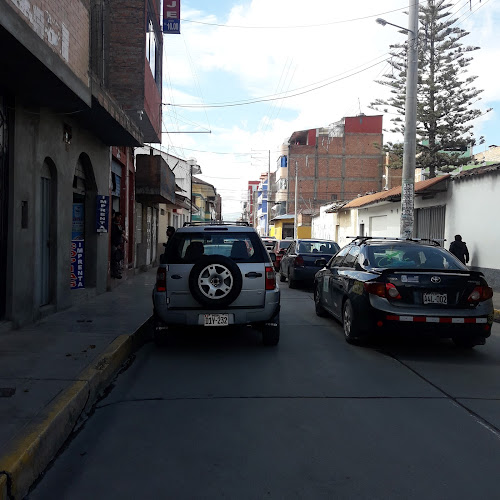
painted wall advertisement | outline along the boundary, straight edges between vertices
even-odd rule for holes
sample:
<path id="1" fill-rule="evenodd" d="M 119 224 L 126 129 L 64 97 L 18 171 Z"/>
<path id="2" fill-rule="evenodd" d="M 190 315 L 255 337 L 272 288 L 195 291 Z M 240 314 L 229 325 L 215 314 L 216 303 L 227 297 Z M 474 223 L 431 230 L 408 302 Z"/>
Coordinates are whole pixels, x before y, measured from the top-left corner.
<path id="1" fill-rule="evenodd" d="M 84 207 L 84 203 L 73 203 L 72 233 L 71 250 L 71 266 L 70 285 L 71 289 L 77 289 L 84 288 L 84 232 L 85 226 Z"/>
<path id="2" fill-rule="evenodd" d="M 180 34 L 180 0 L 163 0 L 163 32 L 169 34 Z"/>

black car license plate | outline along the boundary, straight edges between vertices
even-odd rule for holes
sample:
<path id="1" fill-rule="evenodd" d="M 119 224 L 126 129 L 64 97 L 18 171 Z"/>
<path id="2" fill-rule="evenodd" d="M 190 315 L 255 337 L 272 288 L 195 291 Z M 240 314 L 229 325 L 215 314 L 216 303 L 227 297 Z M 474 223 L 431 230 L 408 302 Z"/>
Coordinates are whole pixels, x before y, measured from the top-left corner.
<path id="1" fill-rule="evenodd" d="M 423 296 L 423 303 L 426 304 L 438 304 L 447 305 L 447 294 L 443 294 L 432 292 L 430 293 L 424 293 Z"/>

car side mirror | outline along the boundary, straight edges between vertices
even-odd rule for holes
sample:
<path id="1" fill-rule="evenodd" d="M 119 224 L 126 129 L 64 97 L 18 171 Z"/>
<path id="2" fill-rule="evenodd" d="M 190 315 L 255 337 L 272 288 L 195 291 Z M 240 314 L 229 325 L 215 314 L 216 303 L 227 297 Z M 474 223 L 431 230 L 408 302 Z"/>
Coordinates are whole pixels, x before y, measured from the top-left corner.
<path id="1" fill-rule="evenodd" d="M 315 260 L 315 265 L 317 266 L 324 267 L 328 264 L 327 263 L 326 259 L 322 258 Z"/>

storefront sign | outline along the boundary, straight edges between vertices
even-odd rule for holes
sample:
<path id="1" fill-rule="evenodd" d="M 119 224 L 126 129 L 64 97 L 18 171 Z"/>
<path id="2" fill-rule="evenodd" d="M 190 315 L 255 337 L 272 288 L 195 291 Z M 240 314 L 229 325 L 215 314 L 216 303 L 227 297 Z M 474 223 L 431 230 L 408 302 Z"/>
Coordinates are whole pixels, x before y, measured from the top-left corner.
<path id="1" fill-rule="evenodd" d="M 163 32 L 169 34 L 180 34 L 180 0 L 164 0 L 163 5 Z"/>
<path id="2" fill-rule="evenodd" d="M 71 277 L 70 279 L 71 289 L 79 289 L 84 288 L 84 240 L 73 240 L 71 243 Z"/>
<path id="3" fill-rule="evenodd" d="M 84 240 L 84 203 L 73 203 L 72 224 L 72 240 Z"/>
<path id="4" fill-rule="evenodd" d="M 109 215 L 109 211 L 110 207 L 109 202 L 109 196 L 101 195 L 97 195 L 96 200 L 96 233 L 108 233 Z"/>

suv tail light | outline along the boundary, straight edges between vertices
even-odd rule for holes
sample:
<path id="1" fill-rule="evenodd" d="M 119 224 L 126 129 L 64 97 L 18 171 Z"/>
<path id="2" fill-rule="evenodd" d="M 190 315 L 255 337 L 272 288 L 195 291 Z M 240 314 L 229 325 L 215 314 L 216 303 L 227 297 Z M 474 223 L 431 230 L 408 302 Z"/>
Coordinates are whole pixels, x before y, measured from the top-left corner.
<path id="1" fill-rule="evenodd" d="M 158 292 L 165 292 L 166 290 L 166 269 L 162 267 L 159 267 L 157 271 L 156 282 L 156 288 Z"/>
<path id="2" fill-rule="evenodd" d="M 294 267 L 303 267 L 304 265 L 304 260 L 302 256 L 300 255 L 298 255 L 294 260 Z"/>
<path id="3" fill-rule="evenodd" d="M 475 302 L 481 302 L 490 299 L 493 295 L 493 289 L 488 286 L 476 286 L 468 297 L 467 301 L 472 303 Z"/>
<path id="4" fill-rule="evenodd" d="M 276 274 L 274 269 L 275 268 L 270 266 L 266 266 L 265 271 L 265 289 L 268 290 L 274 290 L 276 286 Z"/>
<path id="5" fill-rule="evenodd" d="M 400 299 L 402 298 L 397 288 L 391 283 L 369 282 L 364 283 L 364 287 L 367 292 L 384 298 L 391 299 Z"/>

